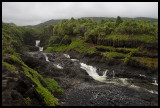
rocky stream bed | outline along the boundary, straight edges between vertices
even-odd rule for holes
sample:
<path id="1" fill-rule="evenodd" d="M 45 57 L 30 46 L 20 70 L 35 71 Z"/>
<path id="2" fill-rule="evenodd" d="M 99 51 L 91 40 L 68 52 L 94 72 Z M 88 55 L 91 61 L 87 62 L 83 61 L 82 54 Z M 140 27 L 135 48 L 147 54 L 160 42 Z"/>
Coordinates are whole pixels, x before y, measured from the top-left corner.
<path id="1" fill-rule="evenodd" d="M 89 55 L 79 54 L 75 51 L 65 52 L 61 52 L 45 53 L 42 51 L 40 52 L 29 52 L 22 56 L 24 62 L 30 67 L 34 69 L 40 73 L 43 77 L 48 78 L 54 78 L 58 83 L 61 87 L 63 89 L 64 93 L 63 97 L 59 98 L 59 101 L 62 106 L 120 106 L 158 106 L 158 76 L 156 72 L 150 73 L 146 70 L 130 66 L 123 65 L 116 63 L 119 61 L 115 61 L 111 60 L 104 63 L 102 58 L 96 54 Z M 89 75 L 88 71 L 93 71 L 98 74 L 98 79 L 96 75 L 97 80 L 95 80 L 94 76 Z"/>

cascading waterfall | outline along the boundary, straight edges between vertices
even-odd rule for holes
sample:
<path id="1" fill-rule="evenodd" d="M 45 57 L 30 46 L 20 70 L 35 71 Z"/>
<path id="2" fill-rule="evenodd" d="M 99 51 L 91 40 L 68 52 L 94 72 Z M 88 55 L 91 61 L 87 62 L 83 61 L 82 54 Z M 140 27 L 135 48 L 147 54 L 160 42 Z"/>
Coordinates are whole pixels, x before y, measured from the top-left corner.
<path id="1" fill-rule="evenodd" d="M 104 71 L 102 76 L 100 76 L 98 75 L 96 67 L 90 66 L 91 65 L 87 65 L 84 63 L 80 63 L 81 68 L 85 70 L 86 70 L 86 71 L 88 74 L 90 76 L 95 80 L 102 82 L 108 83 L 121 84 L 126 85 L 131 88 L 137 89 L 138 90 L 142 90 L 142 89 L 146 91 L 154 94 L 158 94 L 158 92 L 154 90 L 150 90 L 142 87 L 142 88 L 139 86 L 137 86 L 133 84 L 129 85 L 131 84 L 127 81 L 130 79 L 126 78 L 115 78 L 115 73 L 113 69 L 113 74 L 112 79 L 115 79 L 113 80 L 107 79 L 107 76 L 106 75 L 108 70 L 107 69 Z M 80 61 L 76 59 L 71 59 L 69 55 L 65 54 L 64 55 L 65 57 L 70 59 L 74 62 Z M 54 63 L 53 65 L 58 68 L 60 69 L 64 69 L 63 68 L 60 64 L 56 64 Z M 158 86 L 156 79 L 155 77 L 153 80 L 154 83 L 151 83 Z M 48 58 L 46 54 L 47 53 L 43 53 L 44 57 L 45 55 L 46 61 L 50 62 L 49 61 Z M 147 77 L 145 76 L 140 74 L 140 76 Z"/>
<path id="2" fill-rule="evenodd" d="M 75 62 L 80 60 L 74 59 L 70 59 Z"/>
<path id="3" fill-rule="evenodd" d="M 64 69 L 63 68 L 60 64 L 53 64 L 54 66 L 60 69 Z"/>
<path id="4" fill-rule="evenodd" d="M 155 82 L 151 84 L 156 85 L 158 86 L 158 84 L 156 80 L 157 79 L 152 80 Z"/>
<path id="5" fill-rule="evenodd" d="M 115 77 L 115 73 L 113 69 L 113 80 Z"/>
<path id="6" fill-rule="evenodd" d="M 83 64 L 85 63 L 80 63 L 82 69 L 86 70 L 86 71 L 92 78 L 101 82 L 105 82 L 106 80 L 106 74 L 108 70 L 105 71 L 103 75 L 104 76 L 99 76 L 97 72 L 95 71 L 97 70 L 96 67 L 94 67 L 89 65 Z"/>
<path id="7" fill-rule="evenodd" d="M 141 74 L 138 75 L 141 77 L 147 77 L 145 75 Z"/>
<path id="8" fill-rule="evenodd" d="M 41 40 L 36 40 L 36 45 L 34 46 L 39 47 L 40 41 Z"/>
<path id="9" fill-rule="evenodd" d="M 47 62 L 50 62 L 45 52 L 44 54 L 43 52 L 43 56 L 44 55 Z"/>
<path id="10" fill-rule="evenodd" d="M 39 47 L 39 51 L 43 51 L 43 47 Z"/>
<path id="11" fill-rule="evenodd" d="M 65 57 L 70 59 L 70 56 L 68 54 L 64 54 Z"/>
<path id="12" fill-rule="evenodd" d="M 64 68 L 59 64 L 58 63 L 57 68 L 62 69 Z"/>
<path id="13" fill-rule="evenodd" d="M 40 45 L 40 40 L 36 40 L 36 45 L 34 46 L 39 47 L 39 51 L 43 51 L 43 47 L 38 46 Z"/>
<path id="14" fill-rule="evenodd" d="M 105 77 L 108 70 L 106 70 L 105 72 L 104 70 L 103 77 Z"/>

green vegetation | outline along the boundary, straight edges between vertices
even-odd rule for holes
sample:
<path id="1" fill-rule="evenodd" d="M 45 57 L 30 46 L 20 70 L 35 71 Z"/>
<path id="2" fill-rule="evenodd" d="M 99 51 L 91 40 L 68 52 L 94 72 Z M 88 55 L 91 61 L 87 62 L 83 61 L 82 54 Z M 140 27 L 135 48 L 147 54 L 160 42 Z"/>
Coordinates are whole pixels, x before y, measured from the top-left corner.
<path id="1" fill-rule="evenodd" d="M 137 34 L 142 34 L 155 35 L 155 33 L 156 25 L 151 22 L 152 21 L 140 20 L 135 20 L 131 19 L 133 20 L 124 20 L 123 23 L 120 24 L 115 30 L 115 32 L 122 34 L 126 34 L 130 35 Z"/>
<path id="2" fill-rule="evenodd" d="M 123 53 L 113 52 L 107 52 L 103 55 L 106 57 L 110 58 L 122 55 L 125 55 Z"/>
<path id="3" fill-rule="evenodd" d="M 120 16 L 117 16 L 116 22 L 115 26 L 119 26 L 119 24 L 123 22 L 123 21 Z"/>
<path id="4" fill-rule="evenodd" d="M 129 55 L 128 53 L 127 55 L 124 59 L 124 63 L 127 64 L 128 60 L 131 59 L 131 55 L 135 52 L 139 51 L 140 48 L 136 48 L 138 49 L 129 49 L 130 51 Z"/>
<path id="5" fill-rule="evenodd" d="M 2 62 L 2 66 L 5 67 L 7 68 L 5 69 L 7 69 L 13 73 L 17 74 L 20 73 L 16 70 L 18 70 L 15 66 L 3 61 Z"/>
<path id="6" fill-rule="evenodd" d="M 59 105 L 58 101 L 51 93 L 48 89 L 43 87 L 44 86 L 39 85 L 41 86 L 39 86 L 36 88 L 37 92 L 41 94 L 44 98 L 45 103 L 49 106 L 54 106 Z"/>
<path id="7" fill-rule="evenodd" d="M 147 43 L 158 43 L 157 37 L 156 39 L 154 36 L 150 35 L 134 35 L 130 37 L 129 35 L 115 35 L 111 34 L 113 35 L 107 35 L 105 39 L 110 40 L 134 40 L 141 41 Z"/>
<path id="8" fill-rule="evenodd" d="M 30 45 L 30 41 L 34 41 L 33 44 L 35 41 L 35 38 L 39 36 L 37 35 L 42 33 L 36 28 L 18 27 L 19 26 L 9 25 L 2 22 L 2 66 L 6 68 L 9 72 L 10 71 L 15 74 L 19 74 L 20 71 L 22 73 L 31 79 L 35 85 L 33 85 L 39 94 L 43 97 L 46 104 L 46 105 L 50 106 L 54 106 L 59 105 L 58 101 L 54 96 L 52 93 L 53 91 L 57 93 L 59 93 L 60 96 L 63 92 L 57 82 L 52 79 L 45 79 L 36 71 L 27 66 L 21 59 L 20 56 L 22 52 L 26 50 L 26 46 L 29 45 Z M 33 100 L 28 97 L 23 99 L 26 104 Z M 47 84 L 49 86 L 45 87 L 41 84 L 40 80 Z M 9 60 L 5 61 L 3 61 L 7 58 Z"/>
<path id="9" fill-rule="evenodd" d="M 32 100 L 28 97 L 26 98 L 24 98 L 25 103 L 27 104 Z"/>
<path id="10" fill-rule="evenodd" d="M 80 36 L 84 37 L 85 42 L 96 44 L 98 39 L 108 39 L 117 40 L 115 39 L 122 40 L 138 40 L 147 43 L 152 43 L 157 42 L 158 37 L 157 33 L 158 34 L 157 30 L 158 26 L 157 23 L 152 23 L 151 21 L 141 20 L 132 19 L 122 20 L 122 19 L 119 15 L 116 20 L 117 21 L 107 19 L 107 20 L 102 19 L 101 23 L 97 23 L 97 22 L 91 19 L 80 19 L 74 20 L 76 19 L 72 18 L 69 20 L 61 20 L 58 24 L 54 25 L 53 29 L 53 33 L 49 40 L 50 40 L 54 39 L 52 37 L 56 36 L 60 37 L 60 41 L 61 40 L 67 35 L 70 37 L 73 37 Z M 51 47 L 54 42 L 49 44 Z"/>
<path id="11" fill-rule="evenodd" d="M 121 49 L 132 52 L 133 54 L 133 52 L 140 51 L 140 48 L 115 48 L 117 49 Z"/>
<path id="12" fill-rule="evenodd" d="M 72 40 L 71 44 L 67 45 L 60 45 L 53 47 L 49 47 L 45 50 L 46 52 L 59 51 L 68 51 L 72 49 L 73 49 L 79 52 L 80 53 L 88 53 L 86 52 L 90 53 L 94 53 L 95 49 L 96 48 L 89 48 L 88 44 L 83 42 L 84 41 L 78 40 L 72 39 Z"/>
<path id="13" fill-rule="evenodd" d="M 131 59 L 135 60 L 141 63 L 142 64 L 143 64 L 147 67 L 151 68 L 158 69 L 158 58 L 154 58 L 144 57 L 132 57 Z"/>
<path id="14" fill-rule="evenodd" d="M 110 51 L 115 51 L 115 48 L 110 46 L 97 45 L 96 47 L 98 48 L 102 48 Z"/>
<path id="15" fill-rule="evenodd" d="M 58 84 L 54 79 L 46 78 L 45 81 L 47 85 L 47 89 L 51 90 L 53 93 L 63 94 L 63 92 L 59 85 Z"/>
<path id="16" fill-rule="evenodd" d="M 44 97 L 44 101 L 45 101 L 47 105 L 52 106 L 59 105 L 58 101 L 49 90 L 49 89 L 46 88 L 40 83 L 39 78 L 46 83 L 44 78 L 36 71 L 30 68 L 25 64 L 24 63 L 24 62 L 19 59 L 15 56 L 14 55 L 10 55 L 10 58 L 19 63 L 22 63 L 19 65 L 23 65 L 21 66 L 22 70 L 21 72 L 23 73 L 28 77 L 37 85 L 36 89 L 38 93 L 42 95 Z M 56 90 L 58 88 L 59 88 L 58 90 L 60 91 L 59 85 L 56 89 L 56 87 L 58 84 L 57 84 L 53 86 L 55 86 Z M 53 92 L 53 87 L 52 90 Z"/>
<path id="17" fill-rule="evenodd" d="M 38 72 L 34 70 L 29 67 L 21 60 L 20 55 L 21 54 L 30 50 L 30 47 L 35 47 L 35 40 L 40 40 L 42 46 L 46 47 L 46 52 L 63 51 L 77 50 L 80 53 L 87 53 L 91 54 L 97 52 L 103 54 L 104 57 L 109 58 L 113 58 L 119 56 L 123 56 L 123 60 L 126 65 L 129 60 L 135 60 L 141 63 L 146 65 L 148 67 L 158 69 L 158 58 L 138 57 L 132 57 L 132 54 L 136 52 L 143 54 L 149 52 L 145 45 L 156 45 L 158 42 L 158 22 L 152 22 L 148 20 L 128 19 L 124 19 L 119 16 L 115 19 L 104 19 L 97 22 L 91 18 L 86 18 L 76 19 L 72 18 L 68 20 L 67 19 L 59 21 L 59 23 L 38 27 L 33 28 L 29 27 L 21 27 L 13 25 L 9 25 L 2 22 L 2 62 L 2 66 L 6 68 L 8 71 L 12 71 L 13 73 L 17 74 L 21 72 L 32 80 L 35 84 L 34 86 L 39 94 L 42 96 L 45 102 L 48 106 L 52 106 L 59 105 L 58 100 L 55 98 L 57 95 L 62 96 L 63 92 L 57 82 L 53 79 L 47 78 L 43 78 Z M 125 45 L 118 46 L 114 45 L 119 42 L 127 44 L 131 44 L 135 42 L 135 45 L 138 41 L 140 45 L 139 45 L 134 48 L 130 47 L 130 45 L 127 49 Z M 26 104 L 33 100 L 28 97 L 23 99 Z M 47 86 L 46 88 L 41 84 L 40 80 L 44 82 Z M 3 61 L 6 57 L 13 62 Z M 104 50 L 102 53 L 100 50 Z"/>

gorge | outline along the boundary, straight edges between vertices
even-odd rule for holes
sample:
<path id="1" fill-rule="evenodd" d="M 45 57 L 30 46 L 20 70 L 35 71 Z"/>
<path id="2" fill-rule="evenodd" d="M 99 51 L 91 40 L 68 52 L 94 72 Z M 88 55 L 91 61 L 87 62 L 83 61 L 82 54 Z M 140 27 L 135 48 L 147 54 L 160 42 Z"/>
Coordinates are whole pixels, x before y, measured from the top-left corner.
<path id="1" fill-rule="evenodd" d="M 57 24 L 36 28 L 24 27 L 20 27 L 13 25 L 8 25 L 2 22 L 2 106 L 81 106 L 158 106 L 158 37 L 157 33 L 158 26 L 154 23 L 148 21 L 130 20 L 125 20 L 119 24 L 121 26 L 115 26 L 116 21 L 107 20 L 99 23 L 89 19 L 77 19 L 72 18 L 69 20 L 62 20 Z M 141 27 L 141 29 L 134 29 L 136 24 L 136 28 Z M 128 27 L 132 28 L 130 31 Z"/>

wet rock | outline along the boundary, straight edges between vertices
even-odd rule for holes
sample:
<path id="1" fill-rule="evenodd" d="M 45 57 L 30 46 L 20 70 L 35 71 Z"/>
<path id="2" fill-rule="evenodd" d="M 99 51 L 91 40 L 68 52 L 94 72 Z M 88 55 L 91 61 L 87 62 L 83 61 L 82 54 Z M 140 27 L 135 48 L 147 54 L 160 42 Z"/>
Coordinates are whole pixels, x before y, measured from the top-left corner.
<path id="1" fill-rule="evenodd" d="M 153 105 L 157 105 L 157 97 L 155 94 L 154 96 L 148 95 L 145 98 L 145 93 L 138 92 L 133 90 L 126 87 L 116 86 L 112 84 L 104 84 L 101 82 L 95 80 L 91 77 L 88 75 L 86 71 L 80 68 L 79 62 L 81 62 L 85 63 L 89 65 L 96 66 L 99 75 L 103 75 L 103 72 L 107 69 L 109 70 L 108 71 L 107 75 L 111 77 L 112 77 L 113 73 L 113 69 L 115 72 L 115 77 L 117 77 L 138 78 L 139 74 L 147 75 L 147 79 L 148 78 L 146 70 L 142 68 L 139 68 L 122 64 L 122 59 L 120 56 L 119 58 L 105 59 L 98 53 L 88 54 L 81 54 L 77 52 L 72 50 L 73 51 L 65 52 L 58 52 L 46 55 L 49 57 L 50 62 L 46 62 L 44 58 L 42 61 L 39 57 L 35 57 L 35 59 L 33 59 L 33 55 L 31 58 L 27 57 L 24 61 L 29 61 L 28 64 L 33 64 L 31 63 L 35 64 L 30 66 L 38 71 L 43 77 L 48 78 L 54 78 L 63 89 L 65 92 L 64 98 L 62 99 L 63 105 L 67 105 L 70 106 L 74 105 L 101 106 L 111 105 L 116 106 L 130 106 L 134 105 L 141 106 L 147 105 L 151 106 Z M 55 66 L 52 64 L 60 64 L 63 68 L 64 69 L 59 69 Z M 65 58 L 64 53 L 70 54 L 70 58 Z M 80 61 L 76 62 L 71 60 L 72 58 L 74 59 L 78 59 Z M 152 98 L 156 98 L 154 100 L 150 99 Z M 30 91 L 29 87 L 27 91 Z M 38 97 L 40 96 L 35 95 Z M 36 60 L 37 64 L 35 62 Z"/>
<path id="2" fill-rule="evenodd" d="M 157 100 L 152 101 L 148 98 L 151 98 L 151 95 L 146 97 L 145 99 L 143 98 L 142 97 L 146 94 L 144 93 L 138 93 L 137 91 L 127 88 L 120 86 L 109 84 L 97 84 L 93 83 L 88 85 L 87 83 L 82 83 L 82 84 L 75 86 L 74 87 L 70 89 L 65 92 L 65 103 L 62 105 L 67 106 L 65 105 L 70 106 L 134 106 L 153 106 L 158 104 L 153 103 L 157 101 Z M 145 100 L 148 99 L 150 100 Z"/>

